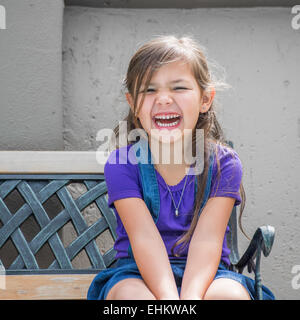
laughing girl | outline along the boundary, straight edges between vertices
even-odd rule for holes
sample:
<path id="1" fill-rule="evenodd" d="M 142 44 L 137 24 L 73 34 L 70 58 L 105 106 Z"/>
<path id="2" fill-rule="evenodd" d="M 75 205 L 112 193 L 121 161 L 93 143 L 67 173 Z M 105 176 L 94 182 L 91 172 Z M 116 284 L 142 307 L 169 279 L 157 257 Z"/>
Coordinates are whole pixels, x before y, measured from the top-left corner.
<path id="1" fill-rule="evenodd" d="M 142 46 L 134 55 L 129 64 L 125 82 L 127 90 L 126 97 L 129 107 L 129 113 L 126 118 L 129 132 L 134 129 L 141 129 L 145 136 L 138 141 L 116 149 L 112 152 L 105 166 L 105 177 L 107 185 L 109 206 L 114 209 L 117 219 L 117 232 L 118 236 L 115 246 L 117 262 L 116 267 L 105 270 L 96 276 L 89 289 L 88 299 L 169 299 L 255 299 L 254 281 L 246 276 L 228 270 L 230 249 L 226 245 L 227 226 L 233 207 L 240 205 L 242 214 L 245 203 L 245 196 L 242 184 L 242 165 L 237 153 L 226 144 L 214 110 L 214 99 L 217 86 L 213 80 L 205 57 L 200 47 L 192 38 L 186 37 L 163 36 L 156 38 Z M 196 135 L 197 130 L 203 131 L 203 153 L 196 152 L 197 156 L 195 162 L 203 163 L 203 170 L 197 172 L 195 164 L 187 161 L 184 153 L 187 149 L 195 151 L 200 148 Z M 268 288 L 263 287 L 263 299 L 274 299 L 273 293 Z M 160 151 L 169 148 L 169 162 L 161 161 Z M 146 155 L 147 163 L 141 162 L 141 154 Z M 130 154 L 136 155 L 136 161 L 130 161 Z M 190 146 L 186 146 L 183 141 L 190 141 Z M 123 161 L 124 154 L 128 161 Z M 118 159 L 116 163 L 110 159 Z"/>

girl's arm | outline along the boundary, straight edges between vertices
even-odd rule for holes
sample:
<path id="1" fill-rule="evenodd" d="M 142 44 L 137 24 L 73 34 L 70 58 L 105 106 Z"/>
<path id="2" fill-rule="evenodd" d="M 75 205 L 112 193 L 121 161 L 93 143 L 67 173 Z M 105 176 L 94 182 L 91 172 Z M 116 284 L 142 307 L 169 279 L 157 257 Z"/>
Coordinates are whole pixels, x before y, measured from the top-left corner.
<path id="1" fill-rule="evenodd" d="M 227 197 L 216 197 L 212 198 L 209 198 L 200 216 L 190 243 L 185 271 L 183 276 L 180 299 L 203 299 L 207 289 L 213 280 L 219 266 L 222 250 L 222 246 L 227 225 L 231 214 L 235 199 Z"/>
<path id="2" fill-rule="evenodd" d="M 129 238 L 136 263 L 144 281 L 150 290 L 157 299 L 179 299 L 177 288 L 169 260 L 166 248 L 152 217 L 144 201 L 139 198 L 126 198 L 114 202 L 114 204 L 122 221 Z"/>

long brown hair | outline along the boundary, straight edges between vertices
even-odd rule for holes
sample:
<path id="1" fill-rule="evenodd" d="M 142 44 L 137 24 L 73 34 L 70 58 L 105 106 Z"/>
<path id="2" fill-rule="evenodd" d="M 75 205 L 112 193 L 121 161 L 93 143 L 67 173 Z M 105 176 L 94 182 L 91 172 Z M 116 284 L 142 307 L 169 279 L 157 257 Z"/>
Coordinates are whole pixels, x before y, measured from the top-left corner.
<path id="1" fill-rule="evenodd" d="M 133 99 L 133 112 L 130 107 L 127 117 L 123 120 L 127 121 L 127 127 L 128 133 L 132 130 L 138 128 L 142 128 L 141 124 L 137 117 L 144 100 L 146 90 L 155 71 L 165 64 L 180 60 L 188 63 L 198 83 L 201 93 L 212 88 L 217 89 L 227 84 L 222 81 L 216 81 L 213 77 L 209 70 L 207 61 L 202 49 L 197 42 L 190 37 L 183 37 L 179 38 L 172 36 L 160 36 L 146 43 L 136 51 L 129 64 L 124 84 Z M 180 245 L 180 248 L 189 242 L 196 226 L 198 218 L 198 214 L 203 200 L 205 187 L 208 174 L 209 164 L 209 142 L 213 142 L 218 169 L 218 179 L 220 175 L 220 165 L 218 157 L 217 146 L 219 144 L 225 146 L 231 150 L 231 148 L 225 141 L 224 134 L 216 117 L 214 106 L 215 102 L 213 102 L 209 110 L 204 113 L 200 113 L 197 123 L 192 136 L 192 149 L 195 150 L 196 146 L 196 129 L 204 129 L 204 168 L 202 173 L 196 176 L 198 186 L 196 196 L 194 203 L 193 216 L 190 227 L 186 233 L 177 241 L 173 248 Z M 246 198 L 242 182 L 240 188 L 241 201 L 239 219 L 239 224 L 240 228 L 245 235 L 241 222 L 242 211 L 244 210 Z M 144 85 L 145 90 L 138 106 L 138 94 L 142 85 Z M 119 135 L 119 127 L 116 127 L 114 131 L 117 139 Z"/>

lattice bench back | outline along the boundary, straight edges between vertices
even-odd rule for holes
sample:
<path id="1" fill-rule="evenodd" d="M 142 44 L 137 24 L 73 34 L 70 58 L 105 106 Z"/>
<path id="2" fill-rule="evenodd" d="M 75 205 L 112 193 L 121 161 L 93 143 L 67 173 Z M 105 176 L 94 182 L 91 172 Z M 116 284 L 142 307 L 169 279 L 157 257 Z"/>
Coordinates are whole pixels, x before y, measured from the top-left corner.
<path id="1" fill-rule="evenodd" d="M 103 174 L 35 174 L 31 175 L 17 174 L 0 174 L 0 265 L 2 260 L 6 270 L 6 274 L 14 274 L 25 271 L 36 273 L 43 271 L 39 265 L 37 257 L 40 251 L 46 247 L 51 250 L 53 261 L 45 268 L 48 272 L 52 270 L 56 273 L 74 270 L 73 262 L 80 253 L 85 251 L 91 266 L 84 271 L 95 273 L 110 266 L 114 263 L 115 252 L 112 248 L 106 249 L 100 248 L 96 240 L 102 234 L 109 231 L 113 243 L 116 238 L 116 221 L 113 211 L 107 205 L 106 185 Z M 68 244 L 64 243 L 63 228 L 71 223 L 75 231 L 75 238 Z M 27 218 L 35 221 L 37 232 L 34 236 L 28 234 L 25 227 Z M 82 212 L 91 205 L 94 213 L 96 211 L 101 214 L 91 223 L 87 214 L 87 220 Z M 12 261 L 7 261 L 6 255 L 12 246 L 17 253 Z M 16 201 L 9 198 L 13 194 L 20 198 L 21 205 L 16 208 Z M 80 193 L 74 196 L 74 189 L 79 185 Z M 59 209 L 55 214 L 51 212 L 54 203 L 56 203 L 55 207 Z"/>

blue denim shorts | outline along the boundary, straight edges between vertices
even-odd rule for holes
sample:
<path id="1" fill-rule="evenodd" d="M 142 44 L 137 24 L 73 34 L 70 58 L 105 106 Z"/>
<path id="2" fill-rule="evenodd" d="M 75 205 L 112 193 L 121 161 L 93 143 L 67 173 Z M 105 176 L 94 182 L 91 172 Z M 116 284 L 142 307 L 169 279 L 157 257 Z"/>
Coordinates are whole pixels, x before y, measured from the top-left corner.
<path id="1" fill-rule="evenodd" d="M 89 288 L 87 296 L 87 300 L 105 300 L 108 293 L 113 286 L 120 281 L 129 278 L 136 278 L 143 279 L 134 260 L 130 258 L 123 258 L 118 260 L 115 267 L 104 270 L 97 275 L 92 282 Z M 221 262 L 214 279 L 222 278 L 226 278 L 238 281 L 241 284 L 246 288 L 252 300 L 254 300 L 256 295 L 255 290 L 255 281 L 247 276 L 229 270 L 225 263 Z M 181 284 L 184 271 L 185 270 L 186 260 L 176 259 L 178 260 L 171 260 L 171 265 L 179 294 L 180 292 Z M 262 285 L 263 300 L 274 300 L 275 298 L 272 292 L 266 287 Z"/>

